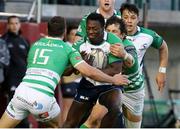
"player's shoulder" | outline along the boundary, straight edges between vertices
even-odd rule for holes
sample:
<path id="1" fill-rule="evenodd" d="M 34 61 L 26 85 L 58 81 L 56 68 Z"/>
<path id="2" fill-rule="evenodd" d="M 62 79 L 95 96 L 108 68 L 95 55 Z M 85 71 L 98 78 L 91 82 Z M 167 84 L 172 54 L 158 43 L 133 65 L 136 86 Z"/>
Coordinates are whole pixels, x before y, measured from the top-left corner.
<path id="1" fill-rule="evenodd" d="M 92 12 L 89 12 L 83 16 L 82 19 L 82 20 L 86 20 L 87 18 Z"/>
<path id="2" fill-rule="evenodd" d="M 140 27 L 139 28 L 141 33 L 142 33 L 153 36 L 157 33 L 155 31 L 148 28 Z"/>
<path id="3" fill-rule="evenodd" d="M 154 39 L 159 39 L 161 41 L 163 38 L 159 35 L 153 30 L 147 28 L 141 27 L 141 31 L 140 32 L 147 35 L 152 37 Z"/>

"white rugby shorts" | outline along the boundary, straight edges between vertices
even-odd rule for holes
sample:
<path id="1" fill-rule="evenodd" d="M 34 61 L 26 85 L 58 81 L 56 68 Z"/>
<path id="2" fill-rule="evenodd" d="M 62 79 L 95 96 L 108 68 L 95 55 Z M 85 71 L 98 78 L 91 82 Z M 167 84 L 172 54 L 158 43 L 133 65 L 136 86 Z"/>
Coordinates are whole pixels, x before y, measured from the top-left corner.
<path id="1" fill-rule="evenodd" d="M 124 92 L 122 95 L 122 104 L 123 104 L 135 115 L 142 115 L 143 110 L 144 106 L 144 105 L 145 89 L 143 88 L 142 90 L 135 92 L 130 93 L 128 92 L 129 93 Z"/>
<path id="2" fill-rule="evenodd" d="M 6 112 L 10 117 L 14 119 L 21 120 L 25 118 L 29 115 L 29 113 L 33 114 L 38 121 L 42 121 L 43 122 L 48 121 L 56 117 L 60 112 L 60 108 L 56 101 L 55 97 L 51 97 L 43 93 L 29 87 L 28 86 L 21 83 L 16 90 L 14 95 L 7 107 Z"/>

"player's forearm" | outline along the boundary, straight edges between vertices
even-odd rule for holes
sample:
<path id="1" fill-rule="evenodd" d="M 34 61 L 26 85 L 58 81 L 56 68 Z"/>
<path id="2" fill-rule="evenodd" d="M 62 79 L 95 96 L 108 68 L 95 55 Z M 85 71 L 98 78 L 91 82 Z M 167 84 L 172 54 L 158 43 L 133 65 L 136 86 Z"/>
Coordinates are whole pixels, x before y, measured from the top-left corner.
<path id="1" fill-rule="evenodd" d="M 163 67 L 167 67 L 168 63 L 168 48 L 166 42 L 164 41 L 159 51 L 160 65 L 158 66 Z"/>
<path id="2" fill-rule="evenodd" d="M 106 74 L 100 70 L 95 68 L 92 68 L 95 70 L 91 71 L 93 72 L 89 74 L 89 77 L 93 79 L 94 80 L 98 81 L 103 82 L 113 83 L 113 78 L 110 76 Z"/>
<path id="3" fill-rule="evenodd" d="M 84 62 L 80 64 L 75 68 L 80 71 L 82 75 L 86 76 L 96 81 L 103 82 L 113 83 L 113 77 L 110 76 L 102 72 L 102 71 L 95 68 L 89 65 L 85 62 Z"/>

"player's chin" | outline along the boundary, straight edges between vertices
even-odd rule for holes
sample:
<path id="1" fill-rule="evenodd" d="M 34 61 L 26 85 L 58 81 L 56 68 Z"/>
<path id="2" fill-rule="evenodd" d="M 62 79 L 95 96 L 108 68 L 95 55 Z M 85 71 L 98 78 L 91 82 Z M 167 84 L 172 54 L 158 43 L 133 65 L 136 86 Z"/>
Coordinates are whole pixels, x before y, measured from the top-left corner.
<path id="1" fill-rule="evenodd" d="M 93 35 L 89 35 L 88 37 L 90 41 L 92 41 L 96 40 L 97 37 Z"/>
<path id="2" fill-rule="evenodd" d="M 132 32 L 133 31 L 133 27 L 127 27 L 127 31 L 130 32 Z"/>

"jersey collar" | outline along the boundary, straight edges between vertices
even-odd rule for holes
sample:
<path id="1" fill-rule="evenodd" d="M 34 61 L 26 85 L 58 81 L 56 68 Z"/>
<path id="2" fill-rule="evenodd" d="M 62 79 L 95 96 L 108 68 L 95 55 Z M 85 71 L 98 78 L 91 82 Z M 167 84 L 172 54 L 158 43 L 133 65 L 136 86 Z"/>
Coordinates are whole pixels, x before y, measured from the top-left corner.
<path id="1" fill-rule="evenodd" d="M 107 38 L 107 34 L 108 34 L 105 30 L 104 32 L 104 37 L 103 38 L 106 42 Z"/>
<path id="2" fill-rule="evenodd" d="M 53 37 L 47 36 L 45 38 L 58 40 L 62 40 L 62 38 L 57 37 Z"/>
<path id="3" fill-rule="evenodd" d="M 132 35 L 130 36 L 135 36 L 139 34 L 141 30 L 141 29 L 138 25 L 137 27 L 137 31 Z"/>
<path id="4" fill-rule="evenodd" d="M 96 11 L 96 13 L 100 14 L 99 7 Z M 116 9 L 115 11 L 114 9 L 114 15 L 118 14 L 117 13 Z"/>

